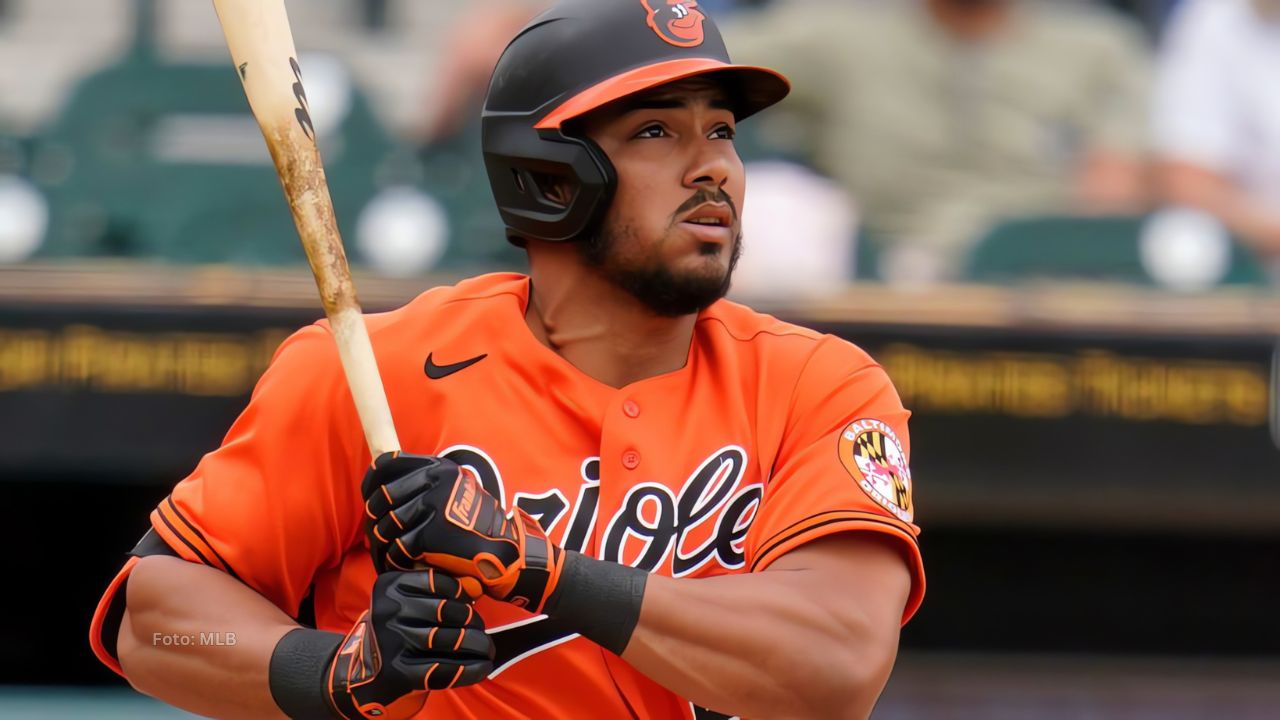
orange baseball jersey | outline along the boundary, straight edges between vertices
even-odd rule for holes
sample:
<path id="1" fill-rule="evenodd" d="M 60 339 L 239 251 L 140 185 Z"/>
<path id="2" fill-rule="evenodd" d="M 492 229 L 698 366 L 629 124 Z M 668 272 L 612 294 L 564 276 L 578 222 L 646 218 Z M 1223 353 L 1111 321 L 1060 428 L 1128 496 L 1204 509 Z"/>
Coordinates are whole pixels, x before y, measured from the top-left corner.
<path id="1" fill-rule="evenodd" d="M 923 568 L 916 542 L 907 432 L 907 413 L 884 371 L 864 352 L 844 340 L 785 323 L 724 300 L 700 314 L 684 368 L 614 389 L 587 376 L 535 339 L 524 321 L 530 281 L 520 274 L 491 274 L 428 291 L 399 310 L 368 317 L 369 330 L 405 451 L 448 456 L 470 471 L 506 506 L 518 505 L 535 517 L 561 546 L 669 576 L 694 578 L 762 571 L 784 554 L 821 536 L 852 531 L 881 533 L 901 540 L 914 584 L 903 620 L 915 613 L 924 592 Z M 329 331 L 320 323 L 297 332 L 282 345 L 226 439 L 151 513 L 152 530 L 180 557 L 232 573 L 293 617 L 310 594 L 317 628 L 345 633 L 368 605 L 375 575 L 363 535 L 359 483 L 371 461 Z M 661 687 L 617 657 L 546 618 L 483 597 L 477 604 L 498 649 L 494 673 L 478 685 L 430 694 L 423 718 L 718 718 Z M 97 655 L 116 671 L 113 597 L 135 561 L 129 561 L 100 603 L 92 632 Z"/>

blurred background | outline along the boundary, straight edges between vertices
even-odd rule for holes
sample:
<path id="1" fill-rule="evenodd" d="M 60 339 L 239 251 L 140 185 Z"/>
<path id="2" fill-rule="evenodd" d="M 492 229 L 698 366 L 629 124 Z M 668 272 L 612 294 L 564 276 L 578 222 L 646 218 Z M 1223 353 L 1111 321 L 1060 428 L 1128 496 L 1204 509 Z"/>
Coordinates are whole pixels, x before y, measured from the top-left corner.
<path id="1" fill-rule="evenodd" d="M 700 0 L 720 24 L 736 60 L 772 65 L 792 76 L 795 92 L 782 106 L 739 127 L 738 148 L 749 164 L 745 251 L 734 295 L 756 307 L 852 340 L 878 356 L 913 412 L 913 468 L 930 590 L 922 611 L 903 633 L 901 658 L 876 718 L 1280 718 L 1280 441 L 1275 394 L 1280 303 L 1280 2 L 1273 0 L 739 0 Z M 95 602 L 147 524 L 147 513 L 221 438 L 281 338 L 321 315 L 290 216 L 207 0 L 0 0 L 0 473 L 9 623 L 0 634 L 0 717 L 184 717 L 138 695 L 91 657 L 86 632 Z M 523 255 L 506 244 L 480 160 L 477 111 L 491 67 L 506 41 L 543 3 L 538 0 L 306 0 L 288 6 L 340 223 L 367 310 L 396 307 L 427 287 L 487 269 L 522 269 Z"/>

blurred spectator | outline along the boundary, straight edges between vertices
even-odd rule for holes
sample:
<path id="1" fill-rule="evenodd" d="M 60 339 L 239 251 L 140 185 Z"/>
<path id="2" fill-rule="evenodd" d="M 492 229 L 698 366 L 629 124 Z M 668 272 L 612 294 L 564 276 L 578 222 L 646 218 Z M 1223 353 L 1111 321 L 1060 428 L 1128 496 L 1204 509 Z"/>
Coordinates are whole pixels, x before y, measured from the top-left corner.
<path id="1" fill-rule="evenodd" d="M 449 35 L 449 42 L 442 52 L 438 71 L 442 83 L 429 99 L 425 115 L 427 122 L 421 138 L 426 145 L 452 136 L 472 125 L 478 126 L 479 113 L 492 71 L 507 44 L 534 15 L 551 4 L 550 0 L 473 0 L 468 11 L 459 15 L 462 26 Z"/>
<path id="2" fill-rule="evenodd" d="M 1215 215 L 1231 230 L 1275 267 L 1280 278 L 1280 0 L 1186 0 L 1171 22 L 1162 55 L 1154 124 L 1159 157 L 1158 173 L 1163 199 L 1170 204 L 1197 208 Z"/>
<path id="3" fill-rule="evenodd" d="M 733 278 L 733 293 L 749 301 L 818 296 L 838 292 L 852 280 L 856 268 L 855 235 L 858 222 L 857 211 L 841 186 L 796 163 L 776 161 L 751 162 L 747 166 L 747 191 L 742 205 L 744 236 L 743 252 Z"/>
<path id="4" fill-rule="evenodd" d="M 360 15 L 365 27 L 372 30 L 380 30 L 386 28 L 388 20 L 389 0 L 360 0 Z"/>
<path id="5" fill-rule="evenodd" d="M 894 279 L 926 281 L 956 277 L 976 236 L 1000 216 L 1072 212 L 1098 213 L 1138 210 L 1145 200 L 1144 163 L 1149 70 L 1142 32 L 1109 11 L 1086 5 L 1008 0 L 905 0 L 823 3 L 788 0 L 750 17 L 726 34 L 737 61 L 769 64 L 789 73 L 795 87 L 789 105 L 798 129 L 769 128 L 769 139 L 799 137 L 803 156 L 855 193 L 872 237 L 891 251 L 881 257 L 880 270 Z"/>

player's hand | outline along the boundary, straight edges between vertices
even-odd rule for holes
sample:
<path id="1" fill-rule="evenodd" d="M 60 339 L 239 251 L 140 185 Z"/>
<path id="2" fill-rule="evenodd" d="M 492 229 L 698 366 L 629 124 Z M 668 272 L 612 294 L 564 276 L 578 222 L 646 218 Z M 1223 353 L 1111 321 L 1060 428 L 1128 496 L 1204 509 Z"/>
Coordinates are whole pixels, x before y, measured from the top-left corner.
<path id="1" fill-rule="evenodd" d="M 469 596 L 456 579 L 433 569 L 419 572 L 390 572 L 379 575 L 374 586 L 370 609 L 362 615 L 340 645 L 328 672 L 328 693 L 333 708 L 344 718 L 377 718 L 381 720 L 399 720 L 412 717 L 424 706 L 429 690 L 442 690 L 481 682 L 491 672 L 494 647 Z"/>
<path id="2" fill-rule="evenodd" d="M 555 589 L 563 565 L 564 551 L 550 542 L 536 520 L 518 508 L 508 514 L 496 499 L 485 491 L 473 474 L 443 458 L 388 453 L 378 458 L 361 485 L 366 503 L 366 528 L 376 569 L 380 571 L 428 566 L 449 572 L 465 583 L 473 580 L 487 595 L 539 613 Z"/>

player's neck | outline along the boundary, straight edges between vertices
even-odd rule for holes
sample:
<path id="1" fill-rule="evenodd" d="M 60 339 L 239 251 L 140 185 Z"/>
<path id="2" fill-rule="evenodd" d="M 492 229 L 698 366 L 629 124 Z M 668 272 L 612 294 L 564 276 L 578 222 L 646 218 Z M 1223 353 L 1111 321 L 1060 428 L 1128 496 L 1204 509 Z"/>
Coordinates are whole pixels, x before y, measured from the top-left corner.
<path id="1" fill-rule="evenodd" d="M 567 254 L 556 253 L 551 257 L 542 256 L 531 262 L 532 289 L 525 316 L 527 325 L 536 338 L 587 375 L 609 386 L 617 387 L 680 369 L 686 363 L 697 315 L 689 315 L 673 318 L 658 316 L 629 294 Z"/>

